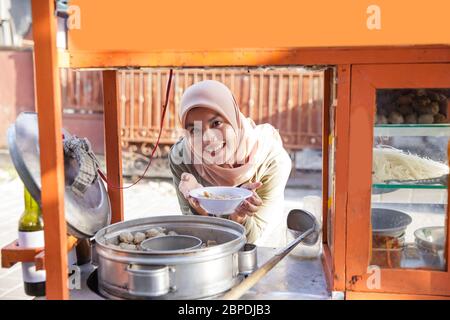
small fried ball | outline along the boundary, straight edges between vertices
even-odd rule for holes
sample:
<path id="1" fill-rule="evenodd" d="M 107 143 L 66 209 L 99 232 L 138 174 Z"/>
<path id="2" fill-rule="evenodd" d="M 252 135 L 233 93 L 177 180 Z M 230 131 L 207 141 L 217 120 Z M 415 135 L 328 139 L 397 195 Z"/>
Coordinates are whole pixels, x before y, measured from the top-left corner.
<path id="1" fill-rule="evenodd" d="M 141 232 L 136 232 L 134 235 L 134 244 L 139 244 L 146 239 L 146 237 L 145 233 Z"/>
<path id="2" fill-rule="evenodd" d="M 133 244 L 126 243 L 122 243 L 119 245 L 121 249 L 128 250 L 137 250 L 137 246 Z"/>
<path id="3" fill-rule="evenodd" d="M 131 232 L 122 232 L 121 234 L 120 232 L 119 238 L 120 242 L 125 243 L 133 243 L 134 238 Z"/>
<path id="4" fill-rule="evenodd" d="M 402 115 L 399 113 L 395 111 L 394 111 L 392 112 L 391 112 L 388 118 L 389 123 L 394 124 L 400 124 L 404 123 L 404 119 Z"/>
<path id="5" fill-rule="evenodd" d="M 445 115 L 444 115 L 440 113 L 439 113 L 435 115 L 434 116 L 434 123 L 448 123 L 448 121 Z"/>
<path id="6" fill-rule="evenodd" d="M 405 123 L 408 124 L 417 124 L 417 115 L 414 113 L 410 114 L 405 117 Z"/>
<path id="7" fill-rule="evenodd" d="M 432 124 L 434 121 L 434 116 L 431 114 L 423 114 L 419 116 L 418 121 L 419 124 Z"/>

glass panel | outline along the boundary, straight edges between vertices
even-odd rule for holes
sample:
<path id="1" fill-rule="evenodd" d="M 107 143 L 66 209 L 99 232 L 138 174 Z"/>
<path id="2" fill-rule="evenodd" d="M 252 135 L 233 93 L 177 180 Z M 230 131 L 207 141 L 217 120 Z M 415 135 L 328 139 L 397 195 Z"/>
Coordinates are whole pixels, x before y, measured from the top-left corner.
<path id="1" fill-rule="evenodd" d="M 335 119 L 335 108 L 333 104 L 330 108 L 330 133 L 328 139 L 329 144 L 328 147 L 329 162 L 328 165 L 328 200 L 327 223 L 327 243 L 332 253 L 334 249 L 333 247 L 334 245 L 333 241 L 334 233 L 333 227 L 335 224 L 333 220 L 333 214 L 334 206 L 333 206 L 335 199 L 334 197 L 335 193 L 335 129 L 335 125 L 334 127 Z"/>
<path id="2" fill-rule="evenodd" d="M 447 270 L 444 252 L 447 228 L 448 146 L 450 134 L 449 118 L 450 114 L 450 89 L 383 89 L 376 92 L 376 116 L 374 128 L 374 142 L 372 172 L 372 265 L 377 265 L 383 268 L 405 268 L 435 270 Z"/>
<path id="3" fill-rule="evenodd" d="M 335 209 L 334 202 L 335 204 L 335 159 L 336 141 L 335 137 L 336 133 L 335 131 L 336 129 L 335 125 L 336 119 L 337 94 L 336 71 L 337 70 L 333 69 L 333 73 L 332 80 L 329 110 L 329 128 L 328 147 L 328 194 L 327 227 L 327 243 L 329 248 L 331 252 L 334 252 L 334 228 L 335 224 L 334 217 L 333 213 Z"/>

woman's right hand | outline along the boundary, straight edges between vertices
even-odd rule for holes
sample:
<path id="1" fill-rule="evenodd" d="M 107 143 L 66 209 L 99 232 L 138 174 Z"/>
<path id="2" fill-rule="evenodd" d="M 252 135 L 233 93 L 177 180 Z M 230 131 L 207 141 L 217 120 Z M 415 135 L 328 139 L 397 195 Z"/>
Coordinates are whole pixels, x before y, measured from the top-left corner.
<path id="1" fill-rule="evenodd" d="M 198 214 L 203 215 L 208 215 L 208 213 L 201 207 L 196 199 L 192 198 L 189 194 L 190 191 L 194 189 L 204 187 L 200 184 L 199 184 L 195 177 L 191 174 L 184 172 L 181 176 L 181 180 L 178 188 L 185 198 Z"/>

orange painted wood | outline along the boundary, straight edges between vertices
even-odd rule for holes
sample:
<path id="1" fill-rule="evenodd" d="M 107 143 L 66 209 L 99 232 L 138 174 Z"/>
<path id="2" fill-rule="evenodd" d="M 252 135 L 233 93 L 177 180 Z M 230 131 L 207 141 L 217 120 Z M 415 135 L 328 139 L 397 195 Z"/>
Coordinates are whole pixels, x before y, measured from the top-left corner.
<path id="1" fill-rule="evenodd" d="M 123 187 L 122 166 L 122 162 L 120 108 L 118 92 L 118 80 L 117 71 L 111 70 L 103 71 L 103 86 L 104 108 L 104 129 L 106 158 L 107 176 L 108 181 L 113 187 L 108 186 L 108 192 L 111 203 L 112 213 L 112 223 L 119 222 L 124 220 L 123 191 L 115 187 Z"/>
<path id="2" fill-rule="evenodd" d="M 368 292 L 359 292 L 347 291 L 345 295 L 345 300 L 449 300 L 450 296 L 423 295 L 403 294 L 376 293 Z"/>
<path id="3" fill-rule="evenodd" d="M 36 270 L 45 270 L 45 251 L 43 251 L 36 255 L 34 259 L 36 267 Z"/>
<path id="4" fill-rule="evenodd" d="M 54 0 L 32 0 L 33 33 L 35 58 L 36 100 L 38 114 L 40 145 L 41 178 L 42 184 L 41 199 L 44 224 L 45 250 L 47 255 L 53 257 L 47 261 L 46 286 L 46 293 L 47 299 L 68 299 L 67 278 L 66 223 L 64 213 L 64 168 L 62 138 L 60 85 L 58 65 L 58 57 L 56 47 L 56 19 L 54 13 Z"/>
<path id="5" fill-rule="evenodd" d="M 330 248 L 325 242 L 323 246 L 322 260 L 322 264 L 327 284 L 327 287 L 330 292 L 333 291 L 337 291 L 335 290 L 334 289 L 334 275 L 333 258 L 331 254 Z"/>
<path id="6" fill-rule="evenodd" d="M 333 291 L 344 291 L 346 286 L 346 259 L 347 215 L 348 185 L 349 162 L 348 161 L 349 140 L 350 110 L 351 70 L 351 65 L 337 65 L 337 79 L 338 83 L 337 92 L 337 106 L 335 110 L 335 114 L 334 141 L 335 145 L 334 164 L 334 190 L 331 211 L 331 216 L 332 236 L 330 250 L 332 258 L 332 263 L 333 283 L 332 287 Z"/>
<path id="7" fill-rule="evenodd" d="M 255 48 L 281 46 L 335 46 L 350 45 L 355 46 L 391 44 L 395 45 L 412 44 L 429 44 L 450 43 L 447 21 L 450 3 L 444 0 L 414 1 L 404 1 L 381 0 L 374 1 L 368 0 L 355 1 L 348 5 L 340 1 L 319 0 L 313 1 L 283 0 L 267 2 L 256 0 L 233 0 L 217 3 L 206 0 L 189 1 L 181 0 L 156 1 L 140 0 L 133 0 L 124 5 L 120 1 L 100 0 L 71 0 L 70 5 L 80 6 L 81 27 L 69 30 L 69 48 L 76 48 L 80 50 L 113 51 L 123 50 L 143 52 L 154 49 L 164 51 L 174 49 L 235 48 L 243 45 Z M 368 16 L 367 9 L 373 3 L 381 8 L 381 30 L 370 30 L 366 25 Z"/>
<path id="8" fill-rule="evenodd" d="M 45 250 L 40 252 L 35 256 L 34 261 L 36 264 L 36 269 L 39 270 L 44 270 L 45 268 Z M 69 235 L 67 238 L 67 253 L 77 246 L 78 239 L 74 237 Z"/>
<path id="9" fill-rule="evenodd" d="M 1 268 L 9 268 L 19 262 L 34 262 L 35 256 L 44 250 L 44 248 L 23 248 L 19 246 L 18 241 L 19 240 L 15 240 L 1 249 Z"/>
<path id="10" fill-rule="evenodd" d="M 250 66 L 273 65 L 291 65 L 295 64 L 308 65 L 321 65 L 391 63 L 433 63 L 450 61 L 450 45 L 430 45 L 426 46 L 389 46 L 367 47 L 349 47 L 297 48 L 278 48 L 268 49 L 238 48 L 229 50 L 178 51 L 174 50 L 142 52 L 92 52 L 62 51 L 59 58 L 60 67 L 83 68 L 138 67 L 179 67 L 190 66 L 194 67 L 217 66 Z"/>
<path id="11" fill-rule="evenodd" d="M 366 282 L 368 278 L 367 269 L 370 262 L 370 243 L 371 237 L 370 228 L 371 194 L 372 151 L 373 143 L 373 127 L 375 111 L 375 96 L 377 88 L 450 88 L 450 64 L 400 64 L 396 65 L 357 65 L 352 67 L 350 118 L 349 161 L 347 219 L 347 245 L 346 274 L 348 290 L 365 292 L 369 291 L 405 294 L 430 295 L 439 295 L 450 296 L 450 272 L 438 271 L 403 269 L 381 269 L 381 288 L 369 290 Z M 446 256 L 448 257 L 448 246 Z"/>

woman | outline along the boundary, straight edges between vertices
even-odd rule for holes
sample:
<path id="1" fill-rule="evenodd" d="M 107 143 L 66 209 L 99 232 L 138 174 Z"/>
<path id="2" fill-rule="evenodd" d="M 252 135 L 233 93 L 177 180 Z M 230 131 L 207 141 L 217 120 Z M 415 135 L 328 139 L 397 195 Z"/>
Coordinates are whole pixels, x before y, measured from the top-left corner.
<path id="1" fill-rule="evenodd" d="M 284 207 L 284 191 L 291 169 L 291 159 L 283 147 L 281 138 L 276 129 L 269 124 L 257 125 L 241 113 L 231 91 L 222 83 L 210 79 L 195 84 L 188 88 L 182 96 L 179 115 L 182 126 L 186 129 L 185 134 L 171 149 L 169 156 L 170 167 L 173 175 L 173 179 L 182 213 L 205 215 L 209 214 L 199 206 L 197 201 L 189 196 L 189 191 L 202 186 L 239 186 L 253 191 L 253 196 L 249 198 L 232 214 L 228 218 L 241 224 L 246 228 L 247 242 L 274 247 L 284 245 L 284 235 L 283 228 L 285 224 Z"/>

